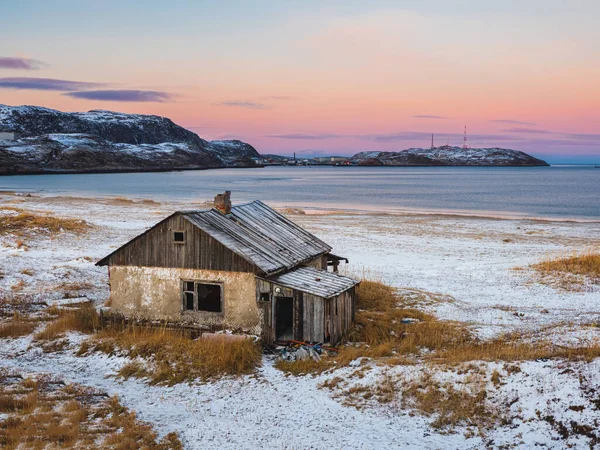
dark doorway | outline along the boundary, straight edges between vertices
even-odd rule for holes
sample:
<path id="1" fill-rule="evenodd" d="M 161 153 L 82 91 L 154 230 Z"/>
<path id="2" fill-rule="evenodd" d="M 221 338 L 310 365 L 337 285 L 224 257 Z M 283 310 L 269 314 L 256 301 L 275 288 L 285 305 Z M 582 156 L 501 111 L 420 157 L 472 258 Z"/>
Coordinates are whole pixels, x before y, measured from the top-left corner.
<path id="1" fill-rule="evenodd" d="M 276 297 L 275 319 L 276 329 L 276 340 L 289 340 L 293 339 L 293 297 Z"/>

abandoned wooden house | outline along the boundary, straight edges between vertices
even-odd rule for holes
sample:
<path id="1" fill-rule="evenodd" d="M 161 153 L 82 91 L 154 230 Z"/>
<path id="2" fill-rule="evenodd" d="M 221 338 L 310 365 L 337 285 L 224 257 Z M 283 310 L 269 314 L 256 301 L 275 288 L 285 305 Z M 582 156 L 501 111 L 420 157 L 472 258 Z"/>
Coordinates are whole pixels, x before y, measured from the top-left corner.
<path id="1" fill-rule="evenodd" d="M 266 344 L 289 339 L 316 342 L 337 343 L 354 320 L 355 308 L 355 287 L 359 281 L 337 274 L 339 262 L 347 259 L 332 254 L 330 246 L 260 201 L 231 207 L 230 192 L 215 197 L 214 207 L 206 210 L 176 212 L 99 261 L 96 265 L 109 266 L 111 309 L 128 317 L 186 322 L 200 326 L 241 330 L 259 335 Z"/>

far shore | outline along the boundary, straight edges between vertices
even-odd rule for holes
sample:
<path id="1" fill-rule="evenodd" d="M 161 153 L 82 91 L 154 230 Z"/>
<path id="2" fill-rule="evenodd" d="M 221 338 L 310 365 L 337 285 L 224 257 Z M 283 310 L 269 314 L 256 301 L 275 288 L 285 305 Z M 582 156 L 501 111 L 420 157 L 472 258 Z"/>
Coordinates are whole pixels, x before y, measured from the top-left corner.
<path id="1" fill-rule="evenodd" d="M 431 167 L 466 168 L 520 168 L 551 167 L 551 164 L 543 165 L 527 165 L 523 164 L 515 165 L 506 164 L 506 165 L 493 164 L 487 165 L 483 164 L 479 165 L 446 165 L 440 164 L 418 165 L 361 165 L 357 164 L 353 165 L 315 164 L 308 165 L 260 164 L 261 165 L 244 166 L 204 167 L 198 166 L 179 168 L 142 168 L 102 169 L 70 170 L 33 170 L 13 172 L 0 171 L 0 176 L 5 177 L 9 176 L 32 175 L 58 175 L 81 174 L 140 173 L 174 172 L 204 170 L 225 169 L 251 169 L 273 167 L 288 167 L 292 168 L 309 167 L 362 168 L 396 168 L 400 167 L 405 168 L 427 168 Z M 592 164 L 572 164 L 575 165 L 594 165 Z"/>

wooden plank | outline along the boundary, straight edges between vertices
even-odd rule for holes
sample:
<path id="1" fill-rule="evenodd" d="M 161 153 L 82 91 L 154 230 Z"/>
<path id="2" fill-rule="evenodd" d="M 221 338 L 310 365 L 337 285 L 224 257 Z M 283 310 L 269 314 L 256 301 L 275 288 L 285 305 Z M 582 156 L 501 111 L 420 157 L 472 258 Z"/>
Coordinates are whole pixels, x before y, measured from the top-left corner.
<path id="1" fill-rule="evenodd" d="M 294 339 L 299 340 L 303 340 L 304 336 L 304 308 L 303 293 L 299 291 L 294 291 L 294 307 L 293 311 L 294 323 L 294 332 L 293 330 Z"/>

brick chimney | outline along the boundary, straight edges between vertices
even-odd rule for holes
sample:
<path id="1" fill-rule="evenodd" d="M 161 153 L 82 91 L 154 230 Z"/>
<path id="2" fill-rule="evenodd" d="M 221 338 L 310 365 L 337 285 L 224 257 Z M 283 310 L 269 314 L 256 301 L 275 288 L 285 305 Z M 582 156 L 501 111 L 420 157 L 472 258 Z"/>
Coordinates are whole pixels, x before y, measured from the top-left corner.
<path id="1" fill-rule="evenodd" d="M 214 207 L 220 211 L 224 214 L 230 214 L 232 206 L 230 198 L 231 194 L 231 191 L 225 191 L 225 193 L 216 195 L 214 199 Z"/>

